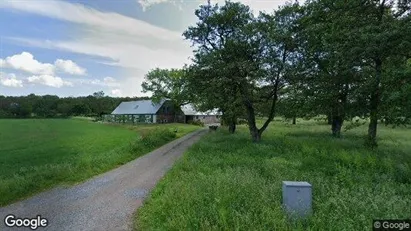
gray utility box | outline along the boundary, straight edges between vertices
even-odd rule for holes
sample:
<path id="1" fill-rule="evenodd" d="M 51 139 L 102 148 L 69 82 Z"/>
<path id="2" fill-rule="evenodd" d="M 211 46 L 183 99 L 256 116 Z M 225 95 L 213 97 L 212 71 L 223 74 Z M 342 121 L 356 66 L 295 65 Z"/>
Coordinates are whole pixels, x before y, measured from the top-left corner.
<path id="1" fill-rule="evenodd" d="M 283 206 L 289 216 L 296 218 L 304 218 L 308 216 L 312 213 L 312 185 L 307 182 L 283 181 L 283 190 L 282 188 L 283 196 Z"/>

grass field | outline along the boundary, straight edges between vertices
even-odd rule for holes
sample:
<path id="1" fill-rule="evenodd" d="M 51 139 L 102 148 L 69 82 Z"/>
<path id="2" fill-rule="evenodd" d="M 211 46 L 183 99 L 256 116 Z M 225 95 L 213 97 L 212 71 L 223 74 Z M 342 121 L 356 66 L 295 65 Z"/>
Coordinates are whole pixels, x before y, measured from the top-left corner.
<path id="1" fill-rule="evenodd" d="M 17 200 L 49 188 L 58 184 L 70 184 L 82 181 L 92 176 L 109 170 L 123 164 L 168 142 L 175 137 L 167 137 L 159 139 L 151 139 L 149 145 L 139 141 L 139 134 L 146 134 L 151 130 L 160 127 L 172 130 L 177 129 L 177 137 L 184 135 L 199 128 L 195 126 L 180 124 L 126 126 L 118 125 L 109 125 L 96 123 L 83 119 L 24 119 L 19 120 L 0 120 L 0 207 Z"/>
<path id="2" fill-rule="evenodd" d="M 315 122 L 301 122 L 294 126 L 275 121 L 263 135 L 263 141 L 258 144 L 251 143 L 247 127 L 241 127 L 235 136 L 228 134 L 225 130 L 207 135 L 190 149 L 161 181 L 150 195 L 144 206 L 137 211 L 135 217 L 135 227 L 144 230 L 339 230 L 372 230 L 372 219 L 400 219 L 411 218 L 411 128 L 392 129 L 380 125 L 379 134 L 379 148 L 374 151 L 364 148 L 363 144 L 366 127 L 361 127 L 345 132 L 342 140 L 330 137 L 330 127 L 326 125 L 319 125 Z M 281 207 L 283 180 L 300 181 L 309 181 L 313 186 L 313 216 L 305 223 L 292 223 L 287 220 Z"/>

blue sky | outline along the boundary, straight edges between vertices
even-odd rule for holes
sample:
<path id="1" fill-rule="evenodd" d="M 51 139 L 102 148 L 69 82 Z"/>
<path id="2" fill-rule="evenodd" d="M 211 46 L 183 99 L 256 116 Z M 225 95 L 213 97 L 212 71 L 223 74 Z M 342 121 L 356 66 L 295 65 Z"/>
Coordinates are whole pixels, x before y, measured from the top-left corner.
<path id="1" fill-rule="evenodd" d="M 57 0 L 0 0 L 0 65 L 0 95 L 52 94 L 62 96 L 72 96 L 89 95 L 102 89 L 106 94 L 114 96 L 142 96 L 141 85 L 145 75 L 151 68 L 179 68 L 189 61 L 192 51 L 189 42 L 184 40 L 181 34 L 188 26 L 197 22 L 193 10 L 207 1 L 195 0 L 73 0 L 69 1 Z M 284 0 L 240 0 L 256 11 L 264 10 L 270 12 L 286 1 Z"/>

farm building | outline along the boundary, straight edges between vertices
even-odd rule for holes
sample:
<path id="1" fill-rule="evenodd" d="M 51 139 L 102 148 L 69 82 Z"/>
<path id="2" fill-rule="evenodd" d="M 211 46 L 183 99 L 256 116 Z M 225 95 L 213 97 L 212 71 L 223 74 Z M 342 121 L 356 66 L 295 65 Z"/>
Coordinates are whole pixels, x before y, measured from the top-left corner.
<path id="1" fill-rule="evenodd" d="M 191 121 L 200 121 L 206 124 L 217 123 L 219 122 L 220 114 L 216 111 L 200 112 L 196 111 L 192 105 L 186 105 L 179 108 L 174 108 L 170 100 L 163 100 L 159 103 L 155 104 L 150 100 L 142 100 L 138 101 L 122 102 L 111 114 L 103 116 L 103 121 L 107 122 L 122 123 L 173 123 L 171 122 L 187 123 Z"/>
<path id="2" fill-rule="evenodd" d="M 140 100 L 136 101 L 123 102 L 109 115 L 104 115 L 103 120 L 106 122 L 129 123 L 163 123 L 180 122 L 184 122 L 184 116 L 183 112 L 178 108 L 176 112 L 170 100 L 163 100 L 159 103 L 154 103 L 150 100 Z"/>
<path id="3" fill-rule="evenodd" d="M 209 124 L 220 123 L 220 119 L 221 113 L 218 112 L 218 110 L 212 110 L 204 112 L 200 112 L 195 110 L 195 108 L 190 104 L 188 104 L 181 107 L 181 109 L 185 115 L 185 119 L 186 123 L 192 121 L 200 121 L 204 123 L 205 124 Z"/>

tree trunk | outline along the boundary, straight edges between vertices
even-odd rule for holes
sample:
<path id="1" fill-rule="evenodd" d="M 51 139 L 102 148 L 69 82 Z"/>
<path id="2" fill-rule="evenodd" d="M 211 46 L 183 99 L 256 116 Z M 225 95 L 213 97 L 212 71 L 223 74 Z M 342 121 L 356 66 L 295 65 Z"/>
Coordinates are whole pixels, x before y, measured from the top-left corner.
<path id="1" fill-rule="evenodd" d="M 296 123 L 296 117 L 294 116 L 292 120 L 292 124 L 295 125 Z"/>
<path id="2" fill-rule="evenodd" d="M 234 133 L 236 129 L 237 119 L 236 115 L 231 115 L 231 113 L 224 113 L 222 118 L 221 123 L 223 125 L 228 125 L 228 127 L 229 133 L 233 134 Z"/>
<path id="3" fill-rule="evenodd" d="M 245 99 L 245 104 L 246 108 L 248 125 L 249 129 L 252 139 L 253 142 L 259 142 L 261 139 L 261 134 L 259 130 L 256 125 L 255 112 L 252 103 L 247 99 L 246 101 Z"/>
<path id="4" fill-rule="evenodd" d="M 376 59 L 375 64 L 376 64 L 375 69 L 376 67 L 376 77 L 373 88 L 373 92 L 371 93 L 370 104 L 370 122 L 368 130 L 367 145 L 372 147 L 376 147 L 377 146 L 376 137 L 377 133 L 378 115 L 378 107 L 380 100 L 380 93 L 379 95 L 381 77 L 382 71 L 382 62 L 380 59 Z"/>
<path id="5" fill-rule="evenodd" d="M 250 133 L 252 137 L 252 141 L 255 142 L 259 142 L 261 139 L 261 134 L 257 128 L 258 127 L 254 127 L 254 129 L 250 129 Z"/>
<path id="6" fill-rule="evenodd" d="M 229 124 L 228 124 L 229 126 L 229 131 L 231 134 L 235 133 L 237 121 L 237 119 L 235 115 L 234 115 L 230 117 L 229 118 L 229 122 L 228 120 Z"/>
<path id="7" fill-rule="evenodd" d="M 339 138 L 341 137 L 341 128 L 342 128 L 345 117 L 345 113 L 347 100 L 348 90 L 348 85 L 343 85 L 342 88 L 342 92 L 339 96 L 336 103 L 333 105 L 333 109 L 331 113 L 332 117 L 332 121 L 331 125 L 332 135 Z"/>
<path id="8" fill-rule="evenodd" d="M 252 139 L 253 142 L 259 142 L 261 139 L 261 135 L 263 130 L 259 130 L 256 125 L 255 115 L 254 110 L 255 109 L 251 107 L 247 107 L 248 121 L 249 129 Z"/>
<path id="9" fill-rule="evenodd" d="M 329 113 L 327 116 L 327 121 L 328 125 L 332 125 L 333 122 L 332 117 L 332 113 Z"/>
<path id="10" fill-rule="evenodd" d="M 229 133 L 233 134 L 234 133 L 235 133 L 236 128 L 236 124 L 231 122 L 229 125 Z"/>
<path id="11" fill-rule="evenodd" d="M 341 130 L 343 123 L 343 118 L 340 116 L 334 116 L 332 120 L 332 134 L 334 137 L 338 137 L 338 139 L 341 135 Z"/>

